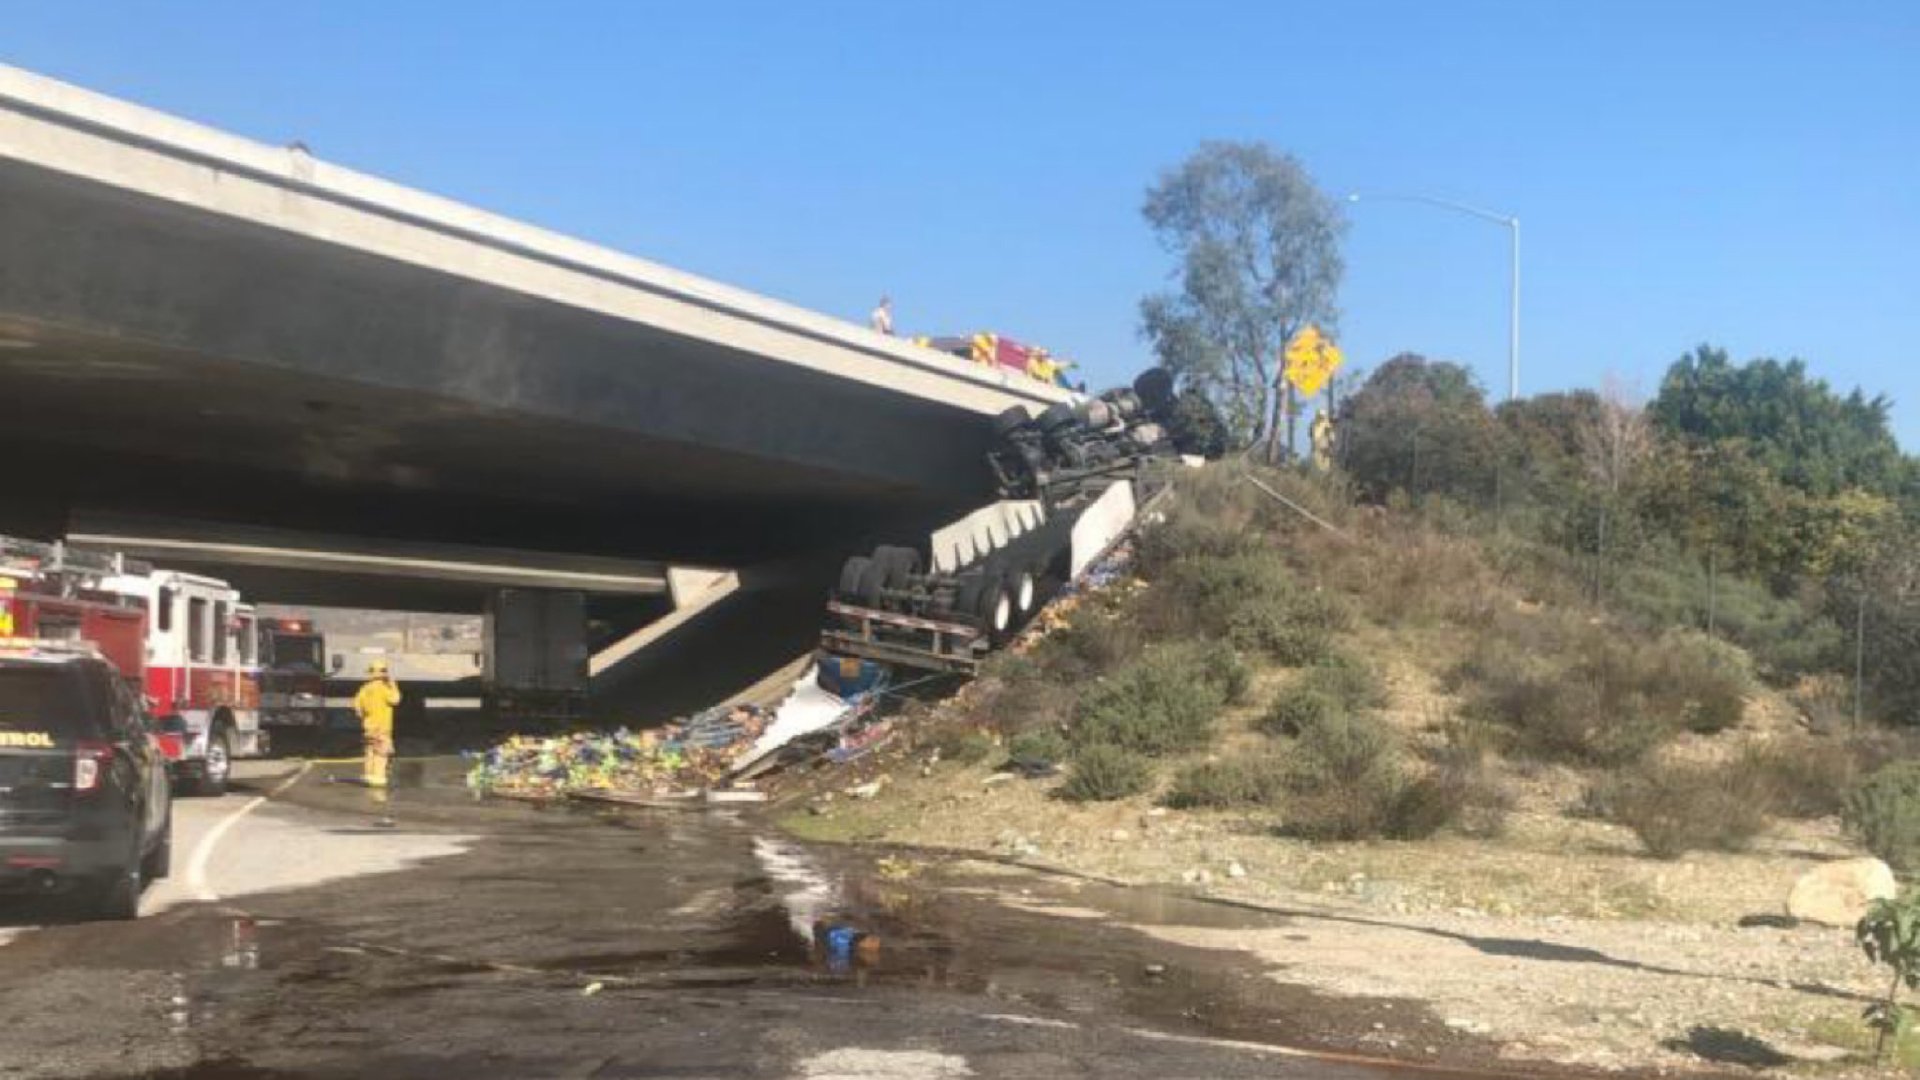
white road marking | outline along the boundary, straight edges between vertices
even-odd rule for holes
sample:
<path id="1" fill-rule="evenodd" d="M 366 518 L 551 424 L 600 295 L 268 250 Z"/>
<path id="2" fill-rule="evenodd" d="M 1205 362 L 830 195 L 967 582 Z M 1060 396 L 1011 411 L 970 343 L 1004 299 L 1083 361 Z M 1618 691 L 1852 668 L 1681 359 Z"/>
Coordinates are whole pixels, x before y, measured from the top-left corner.
<path id="1" fill-rule="evenodd" d="M 800 1063 L 801 1071 L 798 1076 L 807 1080 L 962 1080 L 976 1075 L 963 1057 L 927 1051 L 893 1051 L 853 1047 L 845 1047 L 808 1058 Z"/>
<path id="2" fill-rule="evenodd" d="M 221 898 L 208 884 L 206 878 L 207 867 L 216 848 L 231 828 L 262 805 L 287 791 L 311 769 L 312 765 L 309 761 L 264 795 L 254 797 L 216 824 L 201 840 L 192 854 L 186 874 L 186 886 L 195 898 L 203 902 L 218 902 Z"/>
<path id="3" fill-rule="evenodd" d="M 1027 1016 L 1012 1014 L 982 1014 L 981 1019 L 990 1021 L 1017 1025 L 1057 1029 L 1076 1030 L 1081 1026 L 1072 1022 L 1048 1018 Z"/>
<path id="4" fill-rule="evenodd" d="M 1404 1073 L 1437 1072 L 1456 1074 L 1457 1068 L 1436 1063 L 1395 1059 L 1362 1054 L 1312 1050 L 1254 1042 L 1188 1035 L 1137 1028 L 1121 1028 L 1124 1034 L 1147 1040 L 1208 1047 L 1257 1054 L 1383 1069 Z M 1522 1074 L 1493 1071 L 1477 1075 L 1491 1077 L 1514 1077 Z"/>

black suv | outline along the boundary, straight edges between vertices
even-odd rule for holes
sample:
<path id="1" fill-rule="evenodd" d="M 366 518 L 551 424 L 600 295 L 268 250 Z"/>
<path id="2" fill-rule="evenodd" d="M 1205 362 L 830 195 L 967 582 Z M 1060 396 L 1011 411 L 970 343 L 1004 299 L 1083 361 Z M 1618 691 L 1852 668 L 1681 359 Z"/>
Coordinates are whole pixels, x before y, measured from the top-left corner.
<path id="1" fill-rule="evenodd" d="M 171 806 L 166 763 L 154 742 L 140 701 L 113 667 L 90 650 L 43 645 L 15 649 L 0 641 L 0 893 L 50 896 L 84 905 L 88 913 L 112 919 L 135 919 L 145 883 L 169 875 L 171 854 Z"/>

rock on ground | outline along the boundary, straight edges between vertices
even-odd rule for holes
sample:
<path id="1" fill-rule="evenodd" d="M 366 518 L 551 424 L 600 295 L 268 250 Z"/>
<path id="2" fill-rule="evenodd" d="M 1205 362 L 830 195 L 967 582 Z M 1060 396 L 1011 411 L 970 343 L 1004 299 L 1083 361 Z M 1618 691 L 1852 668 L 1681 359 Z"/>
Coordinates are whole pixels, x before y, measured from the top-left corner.
<path id="1" fill-rule="evenodd" d="M 1788 913 L 1796 918 L 1832 926 L 1851 927 L 1862 918 L 1872 900 L 1893 898 L 1897 893 L 1897 884 L 1889 865 L 1876 858 L 1858 858 L 1829 863 L 1803 874 L 1794 884 L 1787 900 Z"/>

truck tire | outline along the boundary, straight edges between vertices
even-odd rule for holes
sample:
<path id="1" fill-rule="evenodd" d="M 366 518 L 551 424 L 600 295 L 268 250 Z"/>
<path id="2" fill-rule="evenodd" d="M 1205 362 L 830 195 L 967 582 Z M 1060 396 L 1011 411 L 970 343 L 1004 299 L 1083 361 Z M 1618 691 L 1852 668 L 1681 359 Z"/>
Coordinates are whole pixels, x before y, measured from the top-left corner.
<path id="1" fill-rule="evenodd" d="M 862 570 L 854 592 L 855 601 L 864 607 L 880 607 L 887 576 L 887 565 L 877 558 L 869 558 Z"/>
<path id="2" fill-rule="evenodd" d="M 841 599 L 853 599 L 858 597 L 861 582 L 871 561 L 867 556 L 855 555 L 847 559 L 843 564 L 838 581 L 836 593 Z"/>
<path id="3" fill-rule="evenodd" d="M 1032 415 L 1022 406 L 1012 406 L 997 415 L 993 424 L 993 429 L 996 436 L 1006 436 L 1032 421 Z"/>
<path id="4" fill-rule="evenodd" d="M 987 588 L 983 591 L 982 614 L 991 644 L 995 649 L 1001 648 L 1013 638 L 1021 623 L 1011 595 L 1002 577 L 989 577 Z"/>
<path id="5" fill-rule="evenodd" d="M 1039 416 L 1038 423 L 1043 431 L 1052 432 L 1077 423 L 1079 418 L 1071 406 L 1057 403 L 1047 407 Z"/>
<path id="6" fill-rule="evenodd" d="M 1010 638 L 1020 622 L 1002 572 L 988 567 L 963 582 L 957 607 L 976 626 L 987 633 L 990 643 L 997 648 Z"/>
<path id="7" fill-rule="evenodd" d="M 1174 376 L 1164 368 L 1155 367 L 1142 372 L 1133 382 L 1133 391 L 1146 410 L 1156 415 L 1162 415 L 1171 409 L 1174 399 Z"/>
<path id="8" fill-rule="evenodd" d="M 986 625 L 979 616 L 980 596 L 987 579 L 983 573 L 977 570 L 959 576 L 953 600 L 946 613 L 956 621 L 984 629 Z"/>
<path id="9" fill-rule="evenodd" d="M 889 589 L 903 589 L 908 586 L 910 577 L 920 571 L 920 556 L 916 549 L 900 546 L 882 546 L 876 549 L 873 560 L 884 568 L 883 585 Z"/>
<path id="10" fill-rule="evenodd" d="M 1015 611 L 1023 619 L 1032 615 L 1040 604 L 1040 576 L 1038 567 L 1029 564 L 1016 568 L 1008 577 L 1008 589 Z"/>

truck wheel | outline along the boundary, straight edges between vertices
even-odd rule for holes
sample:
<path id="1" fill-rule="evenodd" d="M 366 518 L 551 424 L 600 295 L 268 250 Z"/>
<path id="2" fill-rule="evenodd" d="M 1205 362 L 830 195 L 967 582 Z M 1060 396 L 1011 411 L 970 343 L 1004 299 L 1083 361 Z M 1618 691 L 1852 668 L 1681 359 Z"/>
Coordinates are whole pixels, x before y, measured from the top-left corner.
<path id="1" fill-rule="evenodd" d="M 998 647 L 1008 639 L 1017 622 L 1017 614 L 1003 574 L 987 569 L 962 588 L 961 598 L 965 613 L 971 616 L 976 625 L 986 632 L 993 646 Z"/>
<path id="2" fill-rule="evenodd" d="M 1021 568 L 1013 574 L 1009 589 L 1016 612 L 1023 617 L 1031 615 L 1037 609 L 1039 598 L 1039 583 L 1036 569 L 1030 566 Z"/>
<path id="3" fill-rule="evenodd" d="M 1013 637 L 1019 622 L 1012 595 L 1002 582 L 994 581 L 986 595 L 985 618 L 991 644 L 996 648 L 1002 647 Z"/>
<path id="4" fill-rule="evenodd" d="M 204 797 L 217 798 L 226 794 L 231 774 L 232 760 L 232 746 L 231 733 L 222 725 L 215 728 L 209 739 L 199 779 L 196 785 L 196 793 Z"/>
<path id="5" fill-rule="evenodd" d="M 902 589 L 908 586 L 910 577 L 920 571 L 920 557 L 918 551 L 912 548 L 897 546 L 881 546 L 876 550 L 873 561 L 879 563 L 884 569 L 883 582 L 887 589 Z"/>
<path id="6" fill-rule="evenodd" d="M 1043 431 L 1052 432 L 1076 423 L 1078 418 L 1073 408 L 1067 405 L 1057 403 L 1047 407 L 1039 416 L 1038 423 Z"/>
<path id="7" fill-rule="evenodd" d="M 1174 376 L 1164 368 L 1154 367 L 1143 372 L 1134 380 L 1133 391 L 1146 410 L 1155 414 L 1161 414 L 1170 410 L 1174 397 Z"/>
<path id="8" fill-rule="evenodd" d="M 866 565 L 862 570 L 854 593 L 856 602 L 867 607 L 878 607 L 883 597 L 883 591 L 887 578 L 887 565 L 876 557 L 866 560 Z"/>
<path id="9" fill-rule="evenodd" d="M 954 598 L 948 612 L 955 620 L 985 628 L 985 624 L 979 613 L 981 593 L 986 583 L 986 576 L 976 570 L 958 577 Z"/>
<path id="10" fill-rule="evenodd" d="M 838 580 L 837 595 L 845 599 L 852 599 L 859 596 L 861 581 L 871 560 L 865 556 L 856 555 L 848 558 L 844 563 Z"/>
<path id="11" fill-rule="evenodd" d="M 1032 421 L 1032 415 L 1022 406 L 1012 406 L 998 414 L 993 423 L 993 430 L 997 436 L 1006 436 Z"/>

